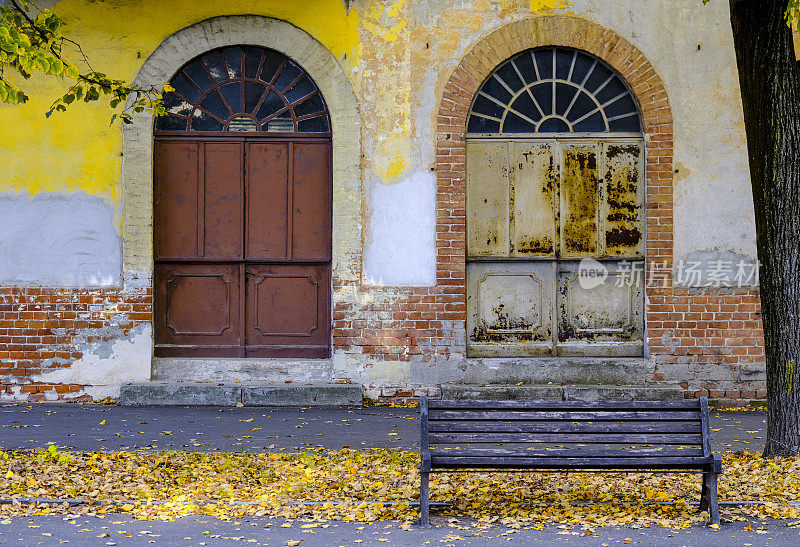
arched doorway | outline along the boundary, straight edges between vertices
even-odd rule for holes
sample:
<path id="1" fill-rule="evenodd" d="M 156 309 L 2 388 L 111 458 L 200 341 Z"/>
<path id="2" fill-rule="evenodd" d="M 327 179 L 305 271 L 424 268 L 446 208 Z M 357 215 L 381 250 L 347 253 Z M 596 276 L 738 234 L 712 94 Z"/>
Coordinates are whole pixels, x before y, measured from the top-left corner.
<path id="1" fill-rule="evenodd" d="M 472 101 L 467 123 L 466 146 L 467 351 L 470 356 L 527 356 L 531 355 L 598 356 L 642 356 L 645 233 L 644 214 L 644 144 L 639 107 L 626 81 L 610 66 L 590 53 L 566 47 L 539 47 L 520 53 L 500 64 L 484 81 Z"/>
<path id="2" fill-rule="evenodd" d="M 313 79 L 296 63 L 276 50 L 251 46 L 232 46 L 212 50 L 188 62 L 169 80 L 175 91 L 164 95 L 169 115 L 156 120 L 154 158 L 154 315 L 156 356 L 285 357 L 328 357 L 330 353 L 331 249 L 332 187 L 331 124 L 325 100 Z"/>

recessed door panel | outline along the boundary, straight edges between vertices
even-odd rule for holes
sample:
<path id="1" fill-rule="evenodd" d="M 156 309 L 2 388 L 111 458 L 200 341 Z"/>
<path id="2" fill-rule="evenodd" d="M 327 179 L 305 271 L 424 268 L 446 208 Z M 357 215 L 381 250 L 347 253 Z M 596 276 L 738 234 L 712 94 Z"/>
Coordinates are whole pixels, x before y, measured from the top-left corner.
<path id="1" fill-rule="evenodd" d="M 643 262 L 602 261 L 594 263 L 593 267 L 603 271 L 603 275 L 585 276 L 586 267 L 575 261 L 559 263 L 557 299 L 559 355 L 643 355 Z"/>
<path id="2" fill-rule="evenodd" d="M 204 142 L 204 148 L 203 207 L 203 256 L 209 258 L 241 258 L 242 254 L 243 190 L 242 182 L 244 154 L 243 143 L 239 142 Z"/>
<path id="3" fill-rule="evenodd" d="M 292 257 L 300 259 L 329 259 L 331 251 L 330 235 L 332 199 L 331 190 L 331 147 L 329 143 L 293 143 L 292 211 Z"/>
<path id="4" fill-rule="evenodd" d="M 239 356 L 241 343 L 240 320 L 240 303 L 239 266 L 227 264 L 159 264 L 156 268 L 156 296 L 155 300 L 156 340 L 160 356 L 190 354 L 199 347 L 210 349 L 213 355 Z"/>
<path id="5" fill-rule="evenodd" d="M 467 145 L 467 255 L 473 257 L 509 257 L 509 185 L 508 154 L 509 144 L 505 142 L 487 141 L 469 141 Z"/>
<path id="6" fill-rule="evenodd" d="M 198 245 L 198 191 L 202 148 L 203 143 L 182 141 L 158 142 L 155 149 L 154 166 L 155 183 L 154 192 L 154 214 L 157 221 L 154 228 L 154 253 L 156 258 L 196 257 L 200 255 L 200 249 Z"/>
<path id="7" fill-rule="evenodd" d="M 561 224 L 561 258 L 595 257 L 599 255 L 598 235 L 600 195 L 601 189 L 599 175 L 597 145 L 563 145 L 562 163 L 560 216 Z"/>
<path id="8" fill-rule="evenodd" d="M 329 355 L 330 324 L 330 270 L 328 265 L 252 265 L 247 267 L 246 307 L 247 311 L 247 356 L 258 356 L 325 357 Z"/>
<path id="9" fill-rule="evenodd" d="M 266 258 L 287 258 L 287 241 L 289 228 L 288 217 L 288 194 L 290 181 L 289 148 L 292 144 L 283 142 L 273 143 L 252 142 L 247 144 L 247 232 L 246 236 L 247 246 L 247 257 L 251 259 Z"/>
<path id="10" fill-rule="evenodd" d="M 557 246 L 554 197 L 558 195 L 558 168 L 552 146 L 520 142 L 512 143 L 513 149 L 509 172 L 511 209 L 512 213 L 510 225 L 511 241 L 511 257 L 555 257 Z"/>
<path id="11" fill-rule="evenodd" d="M 604 157 L 605 161 L 603 178 L 604 194 L 601 217 L 605 221 L 603 242 L 606 255 L 611 256 L 631 258 L 642 258 L 644 254 L 643 218 L 644 214 L 644 185 L 642 184 L 643 160 L 642 147 L 638 144 L 619 144 L 605 143 L 604 148 Z"/>
<path id="12" fill-rule="evenodd" d="M 552 306 L 554 282 L 554 264 L 548 261 L 536 262 L 496 263 L 469 263 L 467 269 L 467 294 L 469 314 L 467 318 L 468 356 L 495 357 L 517 355 L 541 355 L 551 353 L 553 348 L 553 313 Z"/>

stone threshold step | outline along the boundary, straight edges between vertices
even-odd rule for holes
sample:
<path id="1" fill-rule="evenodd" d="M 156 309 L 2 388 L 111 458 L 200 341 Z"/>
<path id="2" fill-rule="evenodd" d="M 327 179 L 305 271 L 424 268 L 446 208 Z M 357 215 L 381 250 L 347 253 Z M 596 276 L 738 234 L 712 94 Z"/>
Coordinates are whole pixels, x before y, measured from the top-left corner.
<path id="1" fill-rule="evenodd" d="M 589 385 L 490 385 L 486 386 L 476 385 L 442 385 L 442 399 L 515 400 L 587 401 L 612 401 L 683 400 L 685 391 L 678 385 L 666 384 L 654 384 L 645 386 Z"/>
<path id="2" fill-rule="evenodd" d="M 164 382 L 152 381 L 147 382 L 123 384 L 117 402 L 122 405 L 138 405 L 161 406 L 171 405 L 222 406 L 235 406 L 240 403 L 246 406 L 362 406 L 362 390 L 359 384 L 281 384 L 259 385 L 219 384 L 203 382 Z"/>

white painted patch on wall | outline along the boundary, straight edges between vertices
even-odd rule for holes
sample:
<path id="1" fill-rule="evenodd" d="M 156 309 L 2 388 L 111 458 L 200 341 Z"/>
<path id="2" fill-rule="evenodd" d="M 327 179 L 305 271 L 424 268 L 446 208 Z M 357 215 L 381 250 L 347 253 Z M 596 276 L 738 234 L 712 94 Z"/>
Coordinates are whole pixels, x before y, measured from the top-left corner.
<path id="1" fill-rule="evenodd" d="M 388 185 L 375 182 L 367 189 L 368 217 L 367 239 L 364 252 L 364 275 L 366 284 L 382 286 L 433 286 L 436 281 L 436 256 L 435 237 L 436 215 L 436 179 L 434 173 L 417 170 L 411 176 L 400 182 Z"/>
<path id="2" fill-rule="evenodd" d="M 152 341 L 152 328 L 148 322 L 134 327 L 128 336 L 105 342 L 96 342 L 83 347 L 83 357 L 75 361 L 68 367 L 55 369 L 49 372 L 32 376 L 32 381 L 52 384 L 87 385 L 86 393 L 99 398 L 118 395 L 120 384 L 127 382 L 146 381 L 150 379 L 151 373 Z"/>
<path id="3" fill-rule="evenodd" d="M 35 196 L 13 193 L 0 193 L 0 284 L 11 285 L 30 284 L 59 287 L 104 287 L 120 284 L 122 266 L 120 237 L 114 223 L 113 207 L 108 200 L 81 192 L 66 194 L 43 192 Z"/>

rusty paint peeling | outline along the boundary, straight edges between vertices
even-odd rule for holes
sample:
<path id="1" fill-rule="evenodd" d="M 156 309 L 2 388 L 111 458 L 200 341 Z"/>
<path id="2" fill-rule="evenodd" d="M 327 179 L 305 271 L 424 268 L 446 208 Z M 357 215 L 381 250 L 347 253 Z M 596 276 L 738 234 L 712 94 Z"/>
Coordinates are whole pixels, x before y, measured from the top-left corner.
<path id="1" fill-rule="evenodd" d="M 563 156 L 563 176 L 561 181 L 564 221 L 562 226 L 563 234 L 563 248 L 565 255 L 594 255 L 597 251 L 597 222 L 599 181 L 597 171 L 597 151 L 594 147 L 565 148 Z"/>

